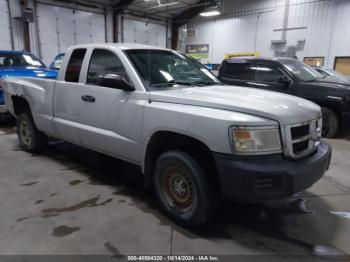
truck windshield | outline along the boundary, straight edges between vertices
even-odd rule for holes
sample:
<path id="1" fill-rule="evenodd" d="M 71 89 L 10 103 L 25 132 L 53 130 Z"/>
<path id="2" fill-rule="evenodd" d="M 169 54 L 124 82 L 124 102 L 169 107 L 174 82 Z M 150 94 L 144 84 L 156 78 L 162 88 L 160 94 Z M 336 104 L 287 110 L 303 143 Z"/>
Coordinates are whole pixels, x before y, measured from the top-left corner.
<path id="1" fill-rule="evenodd" d="M 158 88 L 156 89 L 186 86 L 203 86 L 220 84 L 220 81 L 215 78 L 206 68 L 194 59 L 182 54 L 176 52 L 164 50 L 138 49 L 126 50 L 125 52 L 135 67 L 147 88 Z"/>
<path id="2" fill-rule="evenodd" d="M 0 53 L 0 67 L 34 67 L 39 68 L 46 67 L 40 60 L 31 54 L 23 53 Z"/>
<path id="3" fill-rule="evenodd" d="M 314 79 L 322 78 L 322 75 L 319 73 L 313 68 L 299 61 L 295 60 L 282 60 L 281 62 L 285 67 L 285 68 L 298 78 L 301 81 L 306 82 L 310 82 L 316 80 Z"/>

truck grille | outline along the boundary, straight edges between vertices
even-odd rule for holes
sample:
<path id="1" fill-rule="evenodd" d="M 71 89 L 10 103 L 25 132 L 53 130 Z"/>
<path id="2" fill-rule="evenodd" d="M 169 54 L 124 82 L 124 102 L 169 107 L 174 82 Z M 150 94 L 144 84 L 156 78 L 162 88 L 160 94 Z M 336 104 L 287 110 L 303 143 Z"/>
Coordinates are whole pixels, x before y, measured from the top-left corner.
<path id="1" fill-rule="evenodd" d="M 293 140 L 297 139 L 304 136 L 308 135 L 310 130 L 310 126 L 309 124 L 305 124 L 307 125 L 303 125 L 294 127 L 291 128 L 291 135 Z"/>
<path id="2" fill-rule="evenodd" d="M 321 118 L 302 123 L 286 126 L 286 132 L 285 136 L 286 140 L 286 154 L 290 157 L 297 159 L 307 155 L 316 150 L 320 143 L 321 134 L 322 126 L 322 122 Z"/>

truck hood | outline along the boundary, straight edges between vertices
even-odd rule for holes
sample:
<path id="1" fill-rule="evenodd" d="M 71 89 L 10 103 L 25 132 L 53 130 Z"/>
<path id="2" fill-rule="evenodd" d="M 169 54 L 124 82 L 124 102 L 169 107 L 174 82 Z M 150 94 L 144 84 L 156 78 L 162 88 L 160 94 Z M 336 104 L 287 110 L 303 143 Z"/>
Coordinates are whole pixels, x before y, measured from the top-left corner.
<path id="1" fill-rule="evenodd" d="M 1 67 L 0 70 L 0 77 L 30 77 L 51 78 L 56 78 L 58 74 L 58 72 L 54 70 L 51 70 L 46 68 L 26 67 Z"/>
<path id="2" fill-rule="evenodd" d="M 350 89 L 350 81 L 344 80 L 340 79 L 342 78 L 334 77 L 325 77 L 327 78 L 315 79 L 314 81 L 306 83 L 307 84 L 313 86 L 319 86 L 331 88 L 334 88 L 335 91 L 339 91 L 343 90 L 344 92 L 349 93 Z"/>
<path id="3" fill-rule="evenodd" d="M 252 88 L 233 86 L 208 86 L 206 87 L 194 87 L 150 92 L 151 101 L 182 104 L 206 107 L 227 110 L 244 113 L 271 119 L 277 121 L 282 125 L 298 123 L 321 117 L 320 107 L 312 102 L 293 96 L 270 91 L 260 90 Z"/>

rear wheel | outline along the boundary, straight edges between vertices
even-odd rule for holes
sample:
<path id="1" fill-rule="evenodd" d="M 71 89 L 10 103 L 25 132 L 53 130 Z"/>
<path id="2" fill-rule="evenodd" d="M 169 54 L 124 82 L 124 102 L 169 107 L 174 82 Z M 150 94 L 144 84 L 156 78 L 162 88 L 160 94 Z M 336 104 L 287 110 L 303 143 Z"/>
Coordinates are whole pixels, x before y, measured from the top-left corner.
<path id="1" fill-rule="evenodd" d="M 153 179 L 155 192 L 159 203 L 164 212 L 171 218 L 182 225 L 189 227 L 195 227 L 207 222 L 212 217 L 215 206 L 214 201 L 215 198 L 210 188 L 206 174 L 196 160 L 187 154 L 179 151 L 170 151 L 162 154 L 157 161 Z"/>
<path id="2" fill-rule="evenodd" d="M 339 130 L 339 120 L 337 114 L 332 110 L 326 107 L 322 107 L 322 137 L 329 138 L 331 138 L 337 135 Z"/>
<path id="3" fill-rule="evenodd" d="M 17 119 L 17 133 L 20 145 L 25 151 L 32 152 L 39 152 L 43 150 L 44 150 L 47 144 L 47 136 L 43 133 L 39 131 L 36 127 L 31 115 L 29 112 L 20 113 Z"/>

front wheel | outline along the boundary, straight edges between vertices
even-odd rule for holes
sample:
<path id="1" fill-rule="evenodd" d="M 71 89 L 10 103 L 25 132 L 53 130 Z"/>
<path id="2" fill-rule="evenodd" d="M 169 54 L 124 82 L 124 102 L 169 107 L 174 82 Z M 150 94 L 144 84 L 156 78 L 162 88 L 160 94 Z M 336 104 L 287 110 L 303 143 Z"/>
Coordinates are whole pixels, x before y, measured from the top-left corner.
<path id="1" fill-rule="evenodd" d="M 326 107 L 322 107 L 322 120 L 323 124 L 322 131 L 322 137 L 329 138 L 331 138 L 337 135 L 339 130 L 339 120 L 337 114 L 332 110 Z"/>
<path id="2" fill-rule="evenodd" d="M 197 161 L 188 154 L 178 151 L 170 151 L 162 154 L 157 161 L 153 178 L 155 193 L 159 203 L 164 212 L 171 218 L 177 222 L 187 227 L 196 227 L 207 222 L 212 217 L 215 206 L 213 192 L 209 187 L 208 179 L 204 171 Z"/>
<path id="3" fill-rule="evenodd" d="M 47 136 L 43 133 L 39 131 L 36 127 L 31 115 L 29 112 L 25 112 L 18 115 L 16 127 L 17 125 L 17 133 L 20 145 L 26 151 L 36 153 L 41 151 L 44 150 L 47 144 Z"/>

